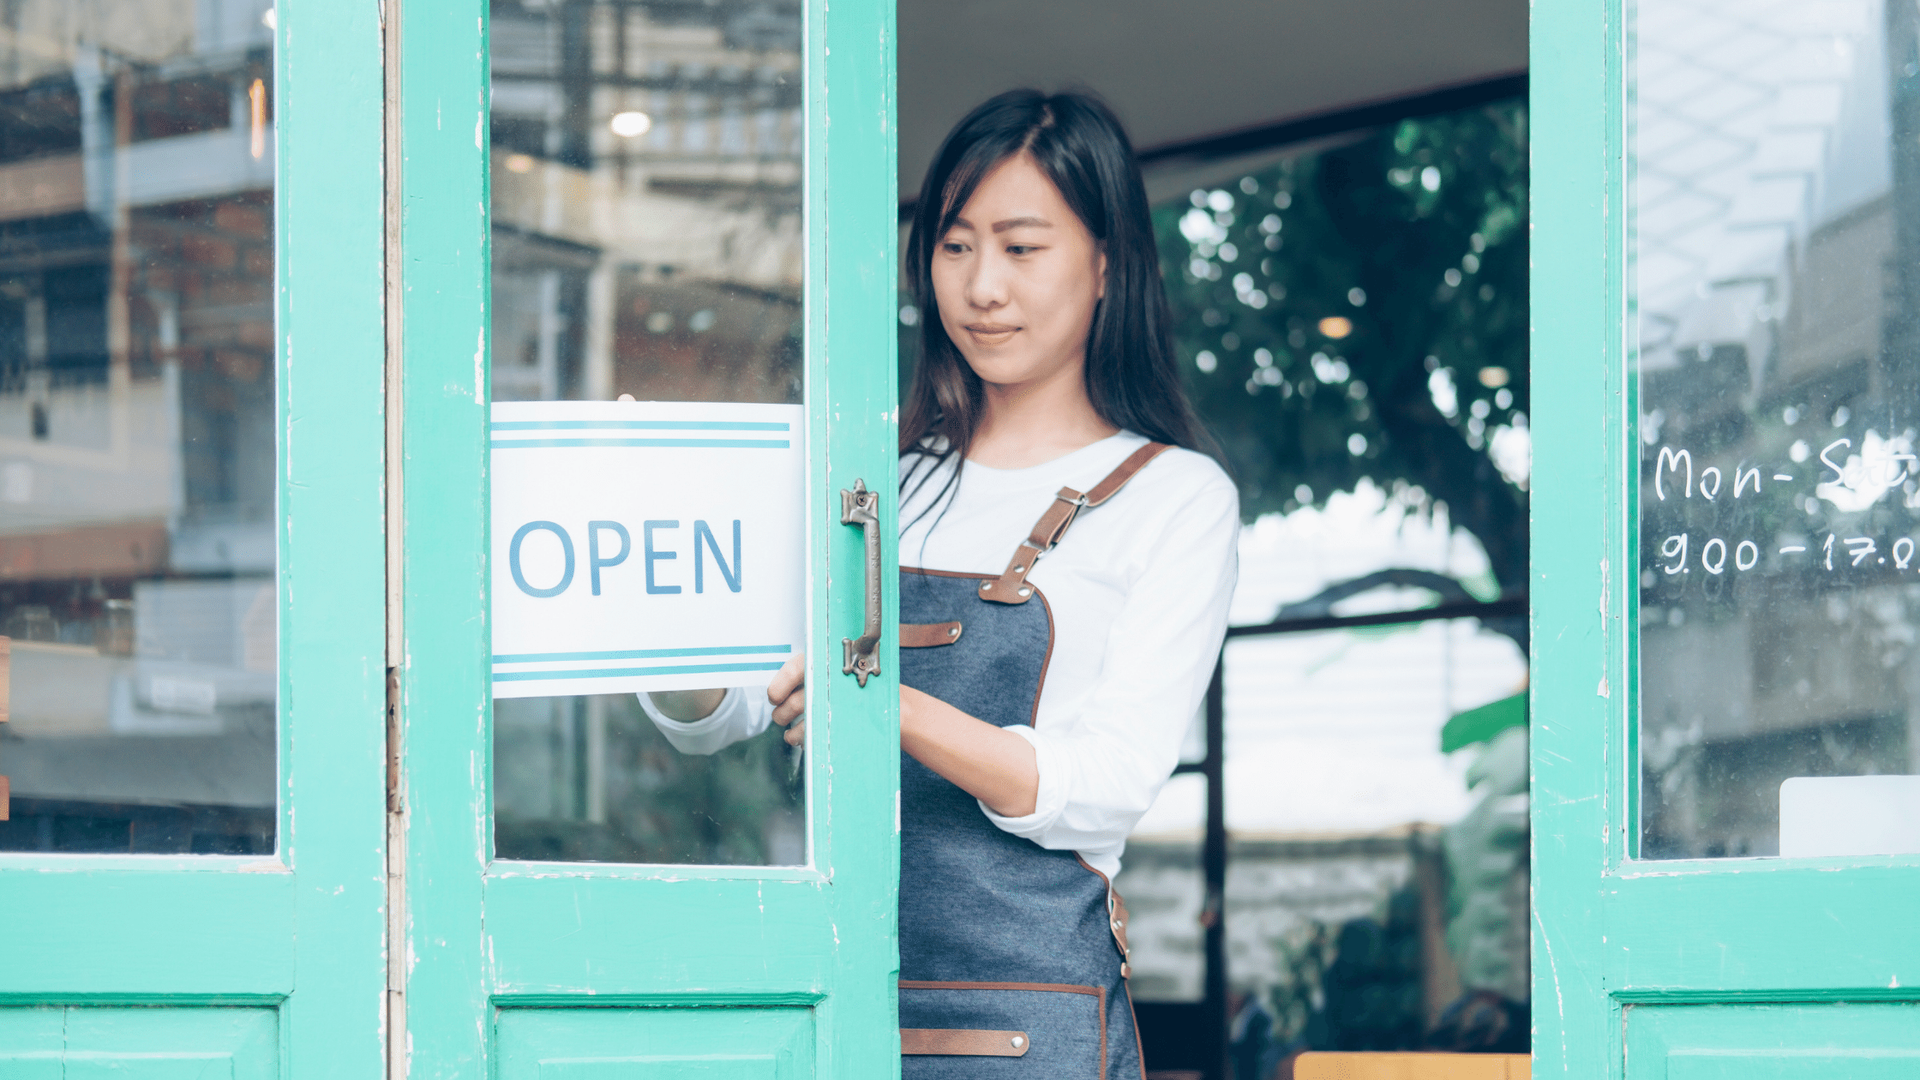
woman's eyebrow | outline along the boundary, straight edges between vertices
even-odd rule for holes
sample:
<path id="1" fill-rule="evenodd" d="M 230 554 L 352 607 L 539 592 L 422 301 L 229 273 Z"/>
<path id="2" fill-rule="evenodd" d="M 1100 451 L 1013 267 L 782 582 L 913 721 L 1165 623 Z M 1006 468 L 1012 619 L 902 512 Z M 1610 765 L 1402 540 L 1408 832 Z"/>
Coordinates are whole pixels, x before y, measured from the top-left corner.
<path id="1" fill-rule="evenodd" d="M 993 224 L 992 231 L 996 234 L 1020 227 L 1051 227 L 1052 223 L 1043 218 L 1032 216 L 1026 216 L 999 221 Z"/>

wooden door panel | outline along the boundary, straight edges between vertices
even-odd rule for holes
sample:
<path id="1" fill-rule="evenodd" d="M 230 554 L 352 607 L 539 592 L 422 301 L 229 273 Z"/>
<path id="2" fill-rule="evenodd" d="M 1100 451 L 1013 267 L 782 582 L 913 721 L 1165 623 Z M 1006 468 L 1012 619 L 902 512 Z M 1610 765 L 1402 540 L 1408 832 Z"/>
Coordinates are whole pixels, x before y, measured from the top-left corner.
<path id="1" fill-rule="evenodd" d="M 828 887 L 812 870 L 786 871 L 796 876 L 766 880 L 663 880 L 657 877 L 558 877 L 517 870 L 503 876 L 499 865 L 486 881 L 487 934 L 497 994 L 558 994 L 590 987 L 595 995 L 670 994 L 717 999 L 733 994 L 807 994 L 826 986 L 836 959 Z"/>
<path id="2" fill-rule="evenodd" d="M 280 1065 L 280 1027 L 278 1009 L 259 1007 L 171 1007 L 38 1006 L 0 1009 L 0 1080 L 226 1080 L 276 1080 L 283 1075 Z"/>
<path id="3" fill-rule="evenodd" d="M 1818 988 L 1837 994 L 1849 990 L 1878 991 L 1920 985 L 1920 927 L 1906 914 L 1909 898 L 1920 885 L 1920 870 L 1882 857 L 1871 859 L 1831 859 L 1810 867 L 1771 860 L 1732 873 L 1698 868 L 1679 874 L 1640 864 L 1608 884 L 1610 915 L 1629 945 L 1617 959 L 1623 987 L 1748 995 Z"/>
<path id="4" fill-rule="evenodd" d="M 1891 1080 L 1920 1074 L 1920 1006 L 1913 1003 L 1870 1003 L 1831 1001 L 1822 1003 L 1762 1005 L 1633 1006 L 1626 1011 L 1627 1077 L 1681 1080 Z"/>
<path id="5" fill-rule="evenodd" d="M 277 861 L 218 860 L 215 866 L 174 863 L 176 873 L 133 870 L 131 861 L 116 869 L 89 869 L 84 861 L 68 859 L 66 867 L 11 874 L 0 863 L 0 893 L 19 930 L 0 949 L 0 994 L 283 995 L 292 990 L 295 876 Z"/>
<path id="6" fill-rule="evenodd" d="M 802 1080 L 813 1075 L 814 1012 L 805 1008 L 620 1008 L 542 1009 L 510 1008 L 501 1010 L 496 1025 L 500 1080 Z"/>

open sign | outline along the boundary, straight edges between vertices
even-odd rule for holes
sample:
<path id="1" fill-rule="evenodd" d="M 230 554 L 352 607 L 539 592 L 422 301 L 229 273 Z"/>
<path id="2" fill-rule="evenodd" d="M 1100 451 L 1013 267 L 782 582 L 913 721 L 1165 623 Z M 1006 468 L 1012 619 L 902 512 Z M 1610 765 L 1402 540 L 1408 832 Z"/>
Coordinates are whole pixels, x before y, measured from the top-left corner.
<path id="1" fill-rule="evenodd" d="M 725 403 L 595 402 L 509 402 L 492 406 L 492 672 L 495 697 L 553 696 L 762 684 L 803 645 L 805 601 L 804 410 L 798 406 Z"/>
<path id="2" fill-rule="evenodd" d="M 518 590 L 535 598 L 547 598 L 563 594 L 573 582 L 575 569 L 574 543 L 566 527 L 550 520 L 534 520 L 516 529 L 508 548 L 508 569 Z M 632 548 L 631 534 L 623 524 L 613 520 L 592 520 L 585 523 L 592 595 L 602 595 L 602 570 L 624 565 Z M 731 591 L 740 592 L 740 573 L 743 563 L 740 519 L 734 519 L 732 526 L 732 566 L 707 522 L 699 519 L 693 523 L 694 592 L 705 592 L 703 552 L 710 549 L 719 575 Z M 536 531 L 545 531 L 557 538 L 562 566 L 558 582 L 550 587 L 537 587 L 528 583 L 523 567 L 523 542 Z M 644 521 L 645 552 L 643 557 L 646 593 L 681 593 L 679 584 L 656 584 L 655 562 L 679 559 L 678 551 L 656 550 L 655 529 L 678 529 L 682 523 L 676 519 L 657 519 Z M 618 549 L 604 557 L 601 548 L 602 532 L 617 535 Z"/>

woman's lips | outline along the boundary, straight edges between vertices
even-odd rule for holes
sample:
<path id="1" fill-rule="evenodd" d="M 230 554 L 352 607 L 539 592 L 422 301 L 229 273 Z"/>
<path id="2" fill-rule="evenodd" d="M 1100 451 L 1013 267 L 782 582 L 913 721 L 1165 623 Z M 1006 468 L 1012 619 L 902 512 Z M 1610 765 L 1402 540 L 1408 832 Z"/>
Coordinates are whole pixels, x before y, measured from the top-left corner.
<path id="1" fill-rule="evenodd" d="M 975 340 L 985 344 L 1000 344 L 1011 338 L 1020 328 L 1016 326 L 993 324 L 969 324 L 964 327 Z"/>

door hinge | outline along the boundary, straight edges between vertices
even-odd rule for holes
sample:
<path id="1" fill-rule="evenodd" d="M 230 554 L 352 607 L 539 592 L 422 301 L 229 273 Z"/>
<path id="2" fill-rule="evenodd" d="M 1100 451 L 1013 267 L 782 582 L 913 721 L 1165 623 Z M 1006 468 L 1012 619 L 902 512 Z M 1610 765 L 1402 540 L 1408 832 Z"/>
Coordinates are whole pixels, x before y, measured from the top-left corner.
<path id="1" fill-rule="evenodd" d="M 407 914 L 405 880 L 407 818 L 402 790 L 400 704 L 400 686 L 397 667 L 388 667 L 386 687 L 386 770 L 387 812 L 385 822 L 387 843 L 386 860 L 386 980 L 387 1080 L 406 1080 L 408 1074 L 406 992 L 407 974 Z"/>
<path id="2" fill-rule="evenodd" d="M 386 674 L 386 804 L 388 813 L 397 814 L 404 810 L 404 800 L 401 787 L 401 752 L 398 668 L 388 667 Z"/>

